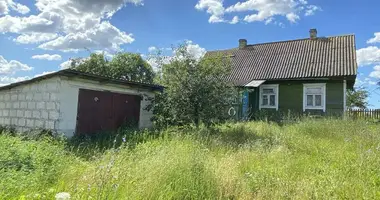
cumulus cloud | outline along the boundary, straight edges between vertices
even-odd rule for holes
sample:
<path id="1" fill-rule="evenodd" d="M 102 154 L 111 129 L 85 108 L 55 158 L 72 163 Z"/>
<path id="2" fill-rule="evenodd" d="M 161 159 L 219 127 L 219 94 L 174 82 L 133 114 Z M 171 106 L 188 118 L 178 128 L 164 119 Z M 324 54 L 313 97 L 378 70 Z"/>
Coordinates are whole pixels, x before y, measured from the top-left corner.
<path id="1" fill-rule="evenodd" d="M 357 50 L 357 57 L 358 65 L 361 66 L 369 65 L 374 64 L 380 64 L 380 50 L 378 47 L 374 46 L 371 46 Z"/>
<path id="2" fill-rule="evenodd" d="M 53 61 L 53 60 L 57 61 L 62 59 L 60 55 L 56 54 L 51 55 L 49 54 L 43 54 L 41 55 L 36 55 L 32 56 L 32 59 L 45 60 Z"/>
<path id="3" fill-rule="evenodd" d="M 247 22 L 265 22 L 265 24 L 268 24 L 274 20 L 276 16 L 283 16 L 292 23 L 296 23 L 300 18 L 300 14 L 304 13 L 305 16 L 309 16 L 314 14 L 318 11 L 321 11 L 321 8 L 315 5 L 311 5 L 305 0 L 247 0 L 225 7 L 223 0 L 199 0 L 195 7 L 198 10 L 204 10 L 210 15 L 209 22 L 212 23 L 228 22 L 231 24 L 237 24 L 236 19 L 230 20 L 225 20 L 224 17 L 226 14 L 235 13 L 244 13 L 248 12 L 251 14 L 246 14 L 243 20 Z"/>
<path id="4" fill-rule="evenodd" d="M 149 47 L 148 50 L 149 52 L 153 52 L 157 51 L 157 47 L 153 46 Z"/>
<path id="5" fill-rule="evenodd" d="M 72 64 L 72 60 L 68 60 L 60 64 L 60 69 L 66 69 L 70 68 Z"/>
<path id="6" fill-rule="evenodd" d="M 43 73 L 37 74 L 33 77 L 38 77 L 42 76 L 56 72 L 57 71 L 44 71 Z"/>
<path id="7" fill-rule="evenodd" d="M 58 34 L 54 33 L 32 33 L 30 34 L 23 34 L 19 36 L 12 41 L 14 41 L 18 43 L 25 44 L 33 44 L 42 42 L 52 40 L 58 37 Z"/>
<path id="8" fill-rule="evenodd" d="M 0 75 L 13 74 L 18 71 L 29 71 L 33 69 L 34 68 L 30 67 L 29 66 L 18 61 L 14 60 L 7 61 L 3 56 L 0 56 Z"/>
<path id="9" fill-rule="evenodd" d="M 30 79 L 31 78 L 27 76 L 21 77 L 15 77 L 3 76 L 1 77 L 0 78 L 0 87 L 11 84 L 12 83 L 23 81 Z"/>
<path id="10" fill-rule="evenodd" d="M 376 32 L 378 33 L 374 33 L 374 37 L 368 40 L 367 43 L 370 44 L 376 43 L 380 43 L 380 32 Z"/>
<path id="11" fill-rule="evenodd" d="M 380 79 L 380 65 L 378 65 L 374 67 L 373 70 L 375 70 L 371 72 L 369 76 L 373 78 L 375 78 Z"/>
<path id="12" fill-rule="evenodd" d="M 3 0 L 1 1 L 0 2 L 0 15 L 8 14 L 10 10 L 10 9 L 21 14 L 26 14 L 30 12 L 30 9 L 26 6 L 22 4 L 18 3 L 16 3 L 12 0 Z"/>
<path id="13" fill-rule="evenodd" d="M 22 17 L 6 15 L 0 18 L 0 32 L 6 33 L 9 32 L 21 35 L 15 41 L 21 43 L 33 43 L 46 42 L 40 45 L 40 48 L 52 50 L 71 51 L 83 50 L 85 48 L 91 48 L 92 50 L 107 49 L 116 51 L 119 50 L 121 45 L 133 42 L 132 35 L 120 30 L 111 24 L 109 20 L 117 11 L 128 4 L 143 5 L 143 0 L 83 0 L 79 1 L 75 0 L 36 0 L 35 5 L 39 14 Z M 46 35 L 39 37 L 36 36 L 41 33 Z M 32 42 L 36 37 L 36 42 Z M 58 33 L 60 35 L 53 35 Z"/>

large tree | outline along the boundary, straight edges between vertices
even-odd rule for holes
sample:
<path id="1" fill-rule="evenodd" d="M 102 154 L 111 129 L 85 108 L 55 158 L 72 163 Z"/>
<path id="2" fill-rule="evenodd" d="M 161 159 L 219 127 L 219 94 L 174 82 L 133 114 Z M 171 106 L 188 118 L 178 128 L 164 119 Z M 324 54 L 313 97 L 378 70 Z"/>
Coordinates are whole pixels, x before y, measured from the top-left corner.
<path id="1" fill-rule="evenodd" d="M 81 71 L 98 75 L 105 76 L 117 79 L 121 79 L 130 81 L 148 83 L 152 83 L 154 78 L 154 72 L 152 68 L 139 54 L 129 53 L 118 53 L 110 60 L 107 59 L 104 54 L 100 54 L 92 53 L 89 58 L 83 59 L 74 59 L 72 63 L 71 68 Z"/>
<path id="2" fill-rule="evenodd" d="M 367 90 L 364 88 L 355 88 L 357 89 L 347 91 L 347 107 L 350 108 L 356 108 L 365 109 L 369 106 L 368 101 L 369 94 Z"/>
<path id="3" fill-rule="evenodd" d="M 155 103 L 155 121 L 158 126 L 167 125 L 181 125 L 193 123 L 197 125 L 201 123 L 210 124 L 221 121 L 226 119 L 227 115 L 227 107 L 230 106 L 235 99 L 236 92 L 231 83 L 227 82 L 226 79 L 230 72 L 230 68 L 229 59 L 220 55 L 202 57 L 200 60 L 187 51 L 186 45 L 182 45 L 174 51 L 176 55 L 170 58 L 168 63 L 162 65 L 159 69 L 159 76 L 157 76 L 157 82 L 165 87 L 164 92 L 157 96 Z M 156 59 L 159 60 L 168 60 L 168 59 Z"/>

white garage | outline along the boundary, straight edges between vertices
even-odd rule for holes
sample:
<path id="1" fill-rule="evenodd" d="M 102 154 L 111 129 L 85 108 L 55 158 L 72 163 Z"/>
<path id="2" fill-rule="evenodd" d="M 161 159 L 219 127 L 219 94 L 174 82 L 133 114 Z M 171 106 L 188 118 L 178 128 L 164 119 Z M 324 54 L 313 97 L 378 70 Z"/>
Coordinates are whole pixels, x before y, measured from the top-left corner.
<path id="1" fill-rule="evenodd" d="M 149 97 L 154 97 L 155 92 L 162 90 L 162 86 L 111 79 L 104 77 L 76 71 L 68 69 L 49 74 L 32 79 L 0 87 L 0 126 L 11 126 L 22 132 L 34 129 L 45 129 L 54 130 L 60 133 L 64 133 L 67 137 L 71 137 L 75 134 L 84 134 L 93 133 L 101 131 L 111 131 L 116 129 L 123 125 L 134 126 L 141 128 L 148 128 L 152 126 L 151 119 L 153 115 L 152 111 L 146 111 L 146 106 L 150 104 Z"/>

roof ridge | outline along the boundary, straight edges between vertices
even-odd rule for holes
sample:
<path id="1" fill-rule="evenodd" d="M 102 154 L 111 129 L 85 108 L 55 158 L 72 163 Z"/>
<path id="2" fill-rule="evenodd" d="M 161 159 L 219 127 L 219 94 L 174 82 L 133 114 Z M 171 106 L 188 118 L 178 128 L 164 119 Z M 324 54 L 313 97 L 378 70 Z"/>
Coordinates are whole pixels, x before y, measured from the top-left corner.
<path id="1" fill-rule="evenodd" d="M 310 40 L 310 38 L 299 38 L 301 39 L 284 40 L 278 41 L 266 42 L 253 44 L 249 44 L 245 47 L 250 47 L 254 46 L 270 44 L 283 43 L 292 42 L 297 41 Z M 355 36 L 355 34 L 342 34 L 342 35 L 324 36 L 316 38 L 318 39 L 329 38 L 340 37 L 351 36 Z M 234 47 L 236 48 L 224 49 L 208 51 L 207 52 L 227 51 L 231 50 L 238 49 L 238 47 Z"/>

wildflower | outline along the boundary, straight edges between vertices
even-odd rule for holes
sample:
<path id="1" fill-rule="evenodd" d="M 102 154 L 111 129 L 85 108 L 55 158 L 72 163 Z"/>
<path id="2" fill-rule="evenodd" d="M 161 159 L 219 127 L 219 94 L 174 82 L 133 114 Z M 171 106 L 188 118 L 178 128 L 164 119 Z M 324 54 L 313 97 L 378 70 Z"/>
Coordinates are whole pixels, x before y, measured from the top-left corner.
<path id="1" fill-rule="evenodd" d="M 60 192 L 62 193 L 57 193 L 55 196 L 56 200 L 69 200 L 71 197 L 69 193 L 65 192 Z"/>
<path id="2" fill-rule="evenodd" d="M 123 136 L 122 140 L 125 144 L 126 141 L 126 138 L 124 137 Z"/>

